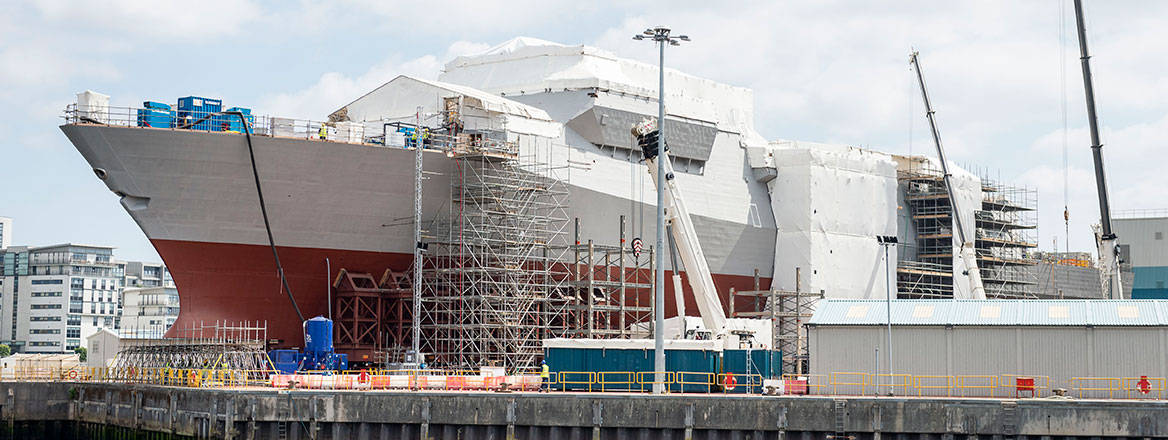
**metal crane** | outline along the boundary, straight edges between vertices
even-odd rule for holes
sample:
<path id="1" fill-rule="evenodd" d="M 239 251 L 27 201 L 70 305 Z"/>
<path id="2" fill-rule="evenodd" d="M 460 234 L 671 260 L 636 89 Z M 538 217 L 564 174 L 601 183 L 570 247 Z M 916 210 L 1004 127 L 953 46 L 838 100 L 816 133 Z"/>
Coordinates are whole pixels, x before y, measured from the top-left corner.
<path id="1" fill-rule="evenodd" d="M 659 154 L 657 137 L 659 132 L 655 120 L 645 120 L 633 127 L 632 132 L 641 148 L 645 158 L 645 163 L 654 182 L 664 177 L 664 195 L 665 219 L 675 246 L 682 263 L 705 329 L 711 332 L 714 339 L 723 339 L 726 346 L 736 348 L 746 341 L 771 341 L 771 324 L 769 320 L 736 318 L 727 318 L 716 289 L 712 276 L 685 203 L 676 182 L 671 162 L 668 158 L 668 146 Z M 683 300 L 677 267 L 674 267 L 674 283 L 680 310 L 684 310 Z M 704 334 L 700 331 L 688 332 L 683 329 L 681 337 Z M 659 159 L 664 170 L 664 176 L 658 174 Z M 727 337 L 729 334 L 738 336 L 737 340 Z M 684 316 L 679 316 L 680 321 L 684 324 Z"/>
<path id="2" fill-rule="evenodd" d="M 1121 274 L 1119 269 L 1120 259 L 1117 236 L 1112 229 L 1110 208 L 1103 161 L 1102 148 L 1098 126 L 1094 95 L 1092 74 L 1090 69 L 1089 56 L 1086 38 L 1085 21 L 1081 0 L 1075 0 L 1074 2 L 1085 95 L 1091 139 L 1091 145 L 1100 211 L 1100 228 L 1096 233 L 1096 241 L 1100 258 L 1102 290 L 1105 296 L 1112 299 L 1121 299 L 1123 294 Z"/>
<path id="3" fill-rule="evenodd" d="M 913 51 L 910 56 L 910 63 L 914 66 L 926 110 L 926 114 L 943 173 L 943 178 L 952 212 L 952 225 L 960 245 L 959 254 L 966 267 L 965 272 L 969 279 L 971 299 L 986 299 L 986 296 L 979 268 L 977 264 L 974 242 L 966 238 L 957 201 L 953 189 L 951 176 L 935 118 L 935 112 L 932 108 L 923 76 L 917 51 Z"/>

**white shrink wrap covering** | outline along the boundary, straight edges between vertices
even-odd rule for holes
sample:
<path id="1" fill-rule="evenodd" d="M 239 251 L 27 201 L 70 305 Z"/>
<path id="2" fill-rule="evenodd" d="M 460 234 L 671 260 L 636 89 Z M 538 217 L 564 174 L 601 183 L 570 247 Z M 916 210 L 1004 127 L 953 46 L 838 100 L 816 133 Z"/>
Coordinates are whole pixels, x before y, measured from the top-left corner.
<path id="1" fill-rule="evenodd" d="M 795 267 L 801 268 L 802 292 L 823 292 L 830 297 L 857 298 L 883 298 L 886 290 L 886 276 L 895 281 L 895 250 L 889 253 L 892 263 L 885 266 L 883 250 L 876 240 L 877 235 L 896 235 L 897 185 L 896 164 L 890 155 L 854 147 L 785 141 L 771 144 L 773 161 L 777 170 L 777 176 L 768 183 L 777 231 L 773 287 L 785 290 L 795 290 Z"/>
<path id="2" fill-rule="evenodd" d="M 952 176 L 951 179 L 953 186 L 952 192 L 956 201 L 964 232 L 968 240 L 973 241 L 976 232 L 975 211 L 982 208 L 982 186 L 980 178 L 962 169 L 951 161 L 948 165 Z M 973 298 L 969 284 L 969 277 L 964 275 L 966 271 L 966 264 L 959 254 L 958 250 L 961 246 L 957 234 L 953 234 L 953 243 L 954 247 L 953 258 L 953 287 L 954 298 L 961 299 L 985 299 L 983 298 Z M 937 161 L 930 159 L 936 169 L 941 169 Z"/>
<path id="3" fill-rule="evenodd" d="M 77 94 L 77 116 L 90 121 L 104 124 L 109 122 L 109 106 L 110 96 L 88 90 Z"/>

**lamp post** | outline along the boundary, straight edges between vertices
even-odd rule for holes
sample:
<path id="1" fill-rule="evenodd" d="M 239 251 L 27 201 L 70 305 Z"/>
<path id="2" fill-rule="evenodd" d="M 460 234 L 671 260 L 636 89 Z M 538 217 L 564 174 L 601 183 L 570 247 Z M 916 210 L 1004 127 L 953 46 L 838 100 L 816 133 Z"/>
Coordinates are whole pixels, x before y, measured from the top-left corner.
<path id="1" fill-rule="evenodd" d="M 659 256 L 656 260 L 654 290 L 654 366 L 655 376 L 652 393 L 659 394 L 664 393 L 664 383 L 665 360 L 663 330 L 664 324 L 664 259 Z M 665 144 L 664 103 L 664 54 L 666 45 L 679 46 L 681 41 L 691 41 L 686 35 L 670 37 L 671 29 L 659 26 L 644 31 L 640 34 L 633 36 L 634 40 L 650 40 L 659 45 L 659 72 L 658 145 L 659 159 L 665 157 L 659 153 L 664 151 Z M 657 199 L 656 211 L 657 229 L 655 252 L 660 252 L 664 247 L 665 234 L 664 215 L 664 179 L 659 178 L 656 183 Z M 658 176 L 664 176 L 664 160 L 657 160 Z"/>
<path id="2" fill-rule="evenodd" d="M 891 375 L 893 371 L 892 354 L 892 338 L 891 315 L 891 294 L 890 271 L 889 248 L 895 246 L 898 242 L 897 236 L 877 236 L 877 241 L 884 249 L 884 255 L 886 270 L 886 305 L 887 327 L 887 340 L 888 342 L 886 350 L 887 362 L 887 368 L 890 382 L 889 395 L 893 395 L 894 379 Z M 879 388 L 879 382 L 877 379 L 877 388 Z"/>

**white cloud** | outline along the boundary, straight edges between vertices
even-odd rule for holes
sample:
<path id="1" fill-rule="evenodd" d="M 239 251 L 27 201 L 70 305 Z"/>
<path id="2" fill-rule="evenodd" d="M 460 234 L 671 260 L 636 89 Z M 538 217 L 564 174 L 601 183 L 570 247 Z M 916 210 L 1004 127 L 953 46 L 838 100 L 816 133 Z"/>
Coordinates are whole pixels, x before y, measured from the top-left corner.
<path id="1" fill-rule="evenodd" d="M 11 97 L 6 95 L 17 92 L 17 87 L 26 87 L 32 85 L 59 85 L 72 76 L 84 76 L 107 80 L 119 77 L 119 71 L 114 65 L 106 61 L 90 59 L 82 63 L 80 58 L 74 57 L 52 50 L 50 46 L 35 44 L 17 45 L 0 48 L 0 84 L 5 84 L 0 90 L 0 97 Z"/>
<path id="2" fill-rule="evenodd" d="M 292 117 L 316 120 L 324 120 L 328 114 L 399 75 L 408 75 L 428 79 L 436 79 L 444 64 L 439 58 L 433 55 L 426 55 L 412 59 L 403 61 L 397 57 L 392 57 L 370 68 L 360 75 L 353 77 L 337 72 L 324 73 L 313 85 L 301 90 L 273 95 L 263 99 L 261 105 L 257 106 L 262 112 L 285 117 Z M 482 51 L 490 47 L 488 44 L 463 41 L 456 41 L 447 48 L 443 59 L 448 60 L 458 56 Z"/>
<path id="3" fill-rule="evenodd" d="M 202 41 L 223 35 L 234 34 L 242 30 L 244 24 L 256 18 L 261 12 L 260 8 L 249 0 L 202 0 L 197 2 L 163 1 L 144 2 L 133 0 L 87 0 L 83 1 L 45 0 L 36 2 L 36 6 L 45 17 L 52 21 L 66 24 L 77 30 L 107 31 L 112 33 L 150 36 Z"/>
<path id="4" fill-rule="evenodd" d="M 1121 211 L 1128 209 L 1168 207 L 1168 176 L 1158 164 L 1166 158 L 1163 152 L 1168 141 L 1163 135 L 1168 132 L 1168 113 L 1153 122 L 1137 123 L 1114 129 L 1105 129 L 1101 137 L 1104 144 L 1103 153 L 1111 208 L 1113 217 Z M 1036 159 L 1017 180 L 1019 184 L 1038 188 L 1040 200 L 1040 246 L 1050 248 L 1050 236 L 1065 237 L 1062 211 L 1064 200 L 1064 182 L 1062 162 L 1062 129 L 1043 134 L 1028 149 L 1037 153 Z M 1069 167 L 1067 191 L 1071 218 L 1071 247 L 1077 249 L 1094 249 L 1090 226 L 1099 221 L 1099 209 L 1092 155 L 1089 146 L 1089 130 L 1085 127 L 1075 127 L 1068 131 L 1068 157 Z M 1059 247 L 1064 248 L 1064 239 L 1060 238 Z"/>
<path id="5" fill-rule="evenodd" d="M 570 21 L 572 15 L 593 10 L 600 7 L 593 2 L 571 2 L 536 0 L 461 0 L 398 2 L 389 2 L 378 0 L 347 0 L 338 4 L 338 9 L 345 11 L 359 10 L 380 17 L 377 21 L 381 28 L 405 29 L 411 32 L 427 35 L 460 35 L 508 32 L 523 33 L 522 29 L 545 25 L 549 23 Z"/>

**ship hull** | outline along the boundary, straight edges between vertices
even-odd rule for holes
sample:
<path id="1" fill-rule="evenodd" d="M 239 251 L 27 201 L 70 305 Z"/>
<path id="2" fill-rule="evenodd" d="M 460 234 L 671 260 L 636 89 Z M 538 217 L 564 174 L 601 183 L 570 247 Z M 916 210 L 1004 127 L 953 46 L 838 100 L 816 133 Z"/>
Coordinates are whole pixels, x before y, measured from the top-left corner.
<path id="1" fill-rule="evenodd" d="M 270 338 L 280 339 L 285 347 L 302 344 L 301 325 L 280 283 L 265 229 L 245 137 L 237 134 L 128 127 L 71 124 L 60 127 L 110 190 L 121 196 L 123 206 L 148 237 L 172 273 L 180 294 L 180 316 L 170 334 L 179 329 L 213 321 L 267 321 Z M 340 269 L 379 275 L 385 270 L 408 271 L 412 257 L 414 152 L 401 149 L 311 140 L 253 136 L 255 159 L 274 238 L 294 297 L 304 316 L 327 315 L 327 285 Z M 775 241 L 774 223 L 764 216 L 724 216 L 729 200 L 750 199 L 732 205 L 734 212 L 770 212 L 765 187 L 752 188 L 748 197 L 737 188 L 719 189 L 718 182 L 743 182 L 742 174 L 750 172 L 741 158 L 734 158 L 733 176 L 678 176 L 684 189 L 705 200 L 695 204 L 693 220 L 719 290 L 725 296 L 729 288 L 752 289 L 756 270 L 760 271 L 762 287 L 769 286 Z M 595 156 L 589 170 L 576 170 L 564 183 L 568 192 L 567 219 L 579 220 L 579 238 L 602 244 L 618 243 L 622 216 L 626 219 L 626 239 L 641 236 L 648 247 L 655 236 L 653 194 L 642 165 Z M 459 176 L 454 162 L 441 154 L 427 153 L 422 197 L 423 219 L 426 223 L 448 213 L 451 179 Z M 671 283 L 666 283 L 667 314 L 673 314 Z M 574 150 L 573 161 L 589 157 L 586 150 Z M 563 239 L 572 240 L 570 227 Z"/>
<path id="2" fill-rule="evenodd" d="M 279 339 L 278 346 L 295 347 L 301 345 L 301 325 L 287 294 L 279 287 L 279 279 L 269 246 L 166 240 L 151 240 L 171 269 L 171 273 L 181 292 L 180 315 L 169 336 L 176 336 L 184 328 L 219 322 L 258 322 L 267 326 L 270 339 Z M 328 315 L 328 295 L 326 285 L 330 281 L 324 259 L 328 257 L 334 278 L 341 267 L 354 272 L 366 272 L 378 275 L 387 268 L 400 271 L 409 270 L 412 254 L 278 246 L 288 283 L 299 308 L 306 317 Z M 728 292 L 730 288 L 748 290 L 753 288 L 753 276 L 729 275 L 715 275 L 714 280 L 720 292 Z M 676 316 L 672 286 L 666 282 L 666 317 Z M 696 310 L 696 305 L 688 298 L 687 311 Z M 642 304 L 649 304 L 649 297 L 641 298 Z M 760 282 L 768 286 L 769 279 L 762 278 Z M 728 307 L 728 297 L 723 297 L 724 307 Z M 673 274 L 666 271 L 667 278 Z"/>

